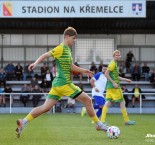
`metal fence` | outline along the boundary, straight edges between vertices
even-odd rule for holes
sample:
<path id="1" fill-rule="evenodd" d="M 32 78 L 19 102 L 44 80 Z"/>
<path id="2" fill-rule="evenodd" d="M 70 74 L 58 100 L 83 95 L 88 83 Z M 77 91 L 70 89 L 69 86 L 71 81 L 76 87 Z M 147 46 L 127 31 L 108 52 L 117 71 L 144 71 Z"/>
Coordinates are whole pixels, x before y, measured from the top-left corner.
<path id="1" fill-rule="evenodd" d="M 10 104 L 9 109 L 10 107 L 9 111 L 10 115 L 12 112 L 12 108 L 11 103 L 14 95 L 19 95 L 20 97 L 21 94 L 30 95 L 40 95 L 45 96 L 41 98 L 44 99 L 46 99 L 45 95 L 46 96 L 49 94 L 47 93 L 0 93 L 0 95 L 10 95 L 10 99 L 9 97 L 10 101 Z M 140 114 L 143 113 L 142 110 L 142 105 L 144 100 L 142 99 L 142 95 L 152 95 L 154 96 L 148 99 L 147 98 L 146 96 L 146 100 L 155 101 L 155 93 L 140 93 L 140 101 L 139 104 L 140 102 L 139 112 Z M 52 111 L 54 114 L 55 112 L 55 106 L 53 106 Z M 125 96 L 125 94 L 128 95 L 132 95 L 135 93 L 124 93 Z M 93 100 L 92 95 L 91 93 L 86 93 L 92 98 Z M 64 97 L 60 100 L 66 100 L 67 98 L 68 97 Z M 104 95 L 106 94 L 105 92 Z"/>

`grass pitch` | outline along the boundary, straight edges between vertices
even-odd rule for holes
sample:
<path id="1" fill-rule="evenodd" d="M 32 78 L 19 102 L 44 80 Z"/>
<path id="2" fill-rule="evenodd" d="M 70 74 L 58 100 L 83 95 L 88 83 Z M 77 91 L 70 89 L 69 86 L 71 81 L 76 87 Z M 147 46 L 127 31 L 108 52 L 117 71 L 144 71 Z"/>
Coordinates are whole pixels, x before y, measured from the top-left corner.
<path id="1" fill-rule="evenodd" d="M 86 114 L 83 118 L 78 114 L 47 114 L 43 115 L 38 118 L 33 120 L 32 122 L 27 125 L 22 134 L 20 139 L 16 138 L 15 130 L 16 126 L 16 120 L 19 118 L 23 118 L 27 114 L 0 114 L 0 145 L 148 145 L 155 145 L 155 137 L 146 137 L 147 134 L 155 135 L 155 114 L 147 114 L 149 115 L 141 114 L 134 114 L 136 115 L 129 114 L 129 117 L 137 122 L 137 124 L 132 126 L 125 126 L 122 118 L 121 114 L 107 114 L 107 122 L 112 125 L 118 126 L 121 131 L 121 136 L 117 139 L 108 139 L 105 133 L 101 131 L 95 131 L 95 125 L 91 123 L 91 121 Z"/>

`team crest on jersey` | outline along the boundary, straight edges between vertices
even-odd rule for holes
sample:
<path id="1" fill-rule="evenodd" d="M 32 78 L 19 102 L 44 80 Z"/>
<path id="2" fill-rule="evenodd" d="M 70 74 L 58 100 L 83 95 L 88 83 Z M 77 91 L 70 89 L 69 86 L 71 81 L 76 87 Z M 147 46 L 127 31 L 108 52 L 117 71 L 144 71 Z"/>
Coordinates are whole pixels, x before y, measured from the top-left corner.
<path id="1" fill-rule="evenodd" d="M 132 12 L 136 15 L 140 15 L 142 12 L 142 3 L 133 3 L 132 6 Z"/>
<path id="2" fill-rule="evenodd" d="M 4 2 L 3 5 L 3 16 L 12 16 L 12 2 Z"/>

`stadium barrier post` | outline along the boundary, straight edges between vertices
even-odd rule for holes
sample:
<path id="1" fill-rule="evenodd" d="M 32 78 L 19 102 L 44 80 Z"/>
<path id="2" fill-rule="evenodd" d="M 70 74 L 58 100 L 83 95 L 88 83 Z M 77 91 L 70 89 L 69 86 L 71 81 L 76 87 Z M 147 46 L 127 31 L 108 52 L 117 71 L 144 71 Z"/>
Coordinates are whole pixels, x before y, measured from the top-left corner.
<path id="1" fill-rule="evenodd" d="M 52 109 L 53 115 L 55 112 L 55 104 Z"/>
<path id="2" fill-rule="evenodd" d="M 12 113 L 12 106 L 11 105 L 12 101 L 11 100 L 12 100 L 12 96 L 10 92 L 10 114 Z"/>
<path id="3" fill-rule="evenodd" d="M 140 114 L 142 114 L 142 94 L 140 94 Z"/>

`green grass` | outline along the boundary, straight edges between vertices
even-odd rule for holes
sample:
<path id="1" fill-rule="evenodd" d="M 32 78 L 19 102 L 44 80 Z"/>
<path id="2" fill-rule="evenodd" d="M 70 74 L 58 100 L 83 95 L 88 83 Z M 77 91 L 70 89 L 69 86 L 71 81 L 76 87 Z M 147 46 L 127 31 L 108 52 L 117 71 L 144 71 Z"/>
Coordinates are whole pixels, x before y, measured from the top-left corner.
<path id="1" fill-rule="evenodd" d="M 125 126 L 122 118 L 121 114 L 107 114 L 107 122 L 112 125 L 118 126 L 121 131 L 121 136 L 117 139 L 108 139 L 105 133 L 101 131 L 95 131 L 95 125 L 91 123 L 91 121 L 87 115 L 82 118 L 79 114 L 45 114 L 29 123 L 26 127 L 20 139 L 16 138 L 15 132 L 16 124 L 16 120 L 19 118 L 23 118 L 26 114 L 0 114 L 0 145 L 147 145 L 151 145 L 155 144 L 155 138 L 146 138 L 147 133 L 155 135 L 155 114 L 143 115 L 138 114 L 134 115 L 130 114 L 130 118 L 136 121 L 138 123 L 133 126 Z"/>

